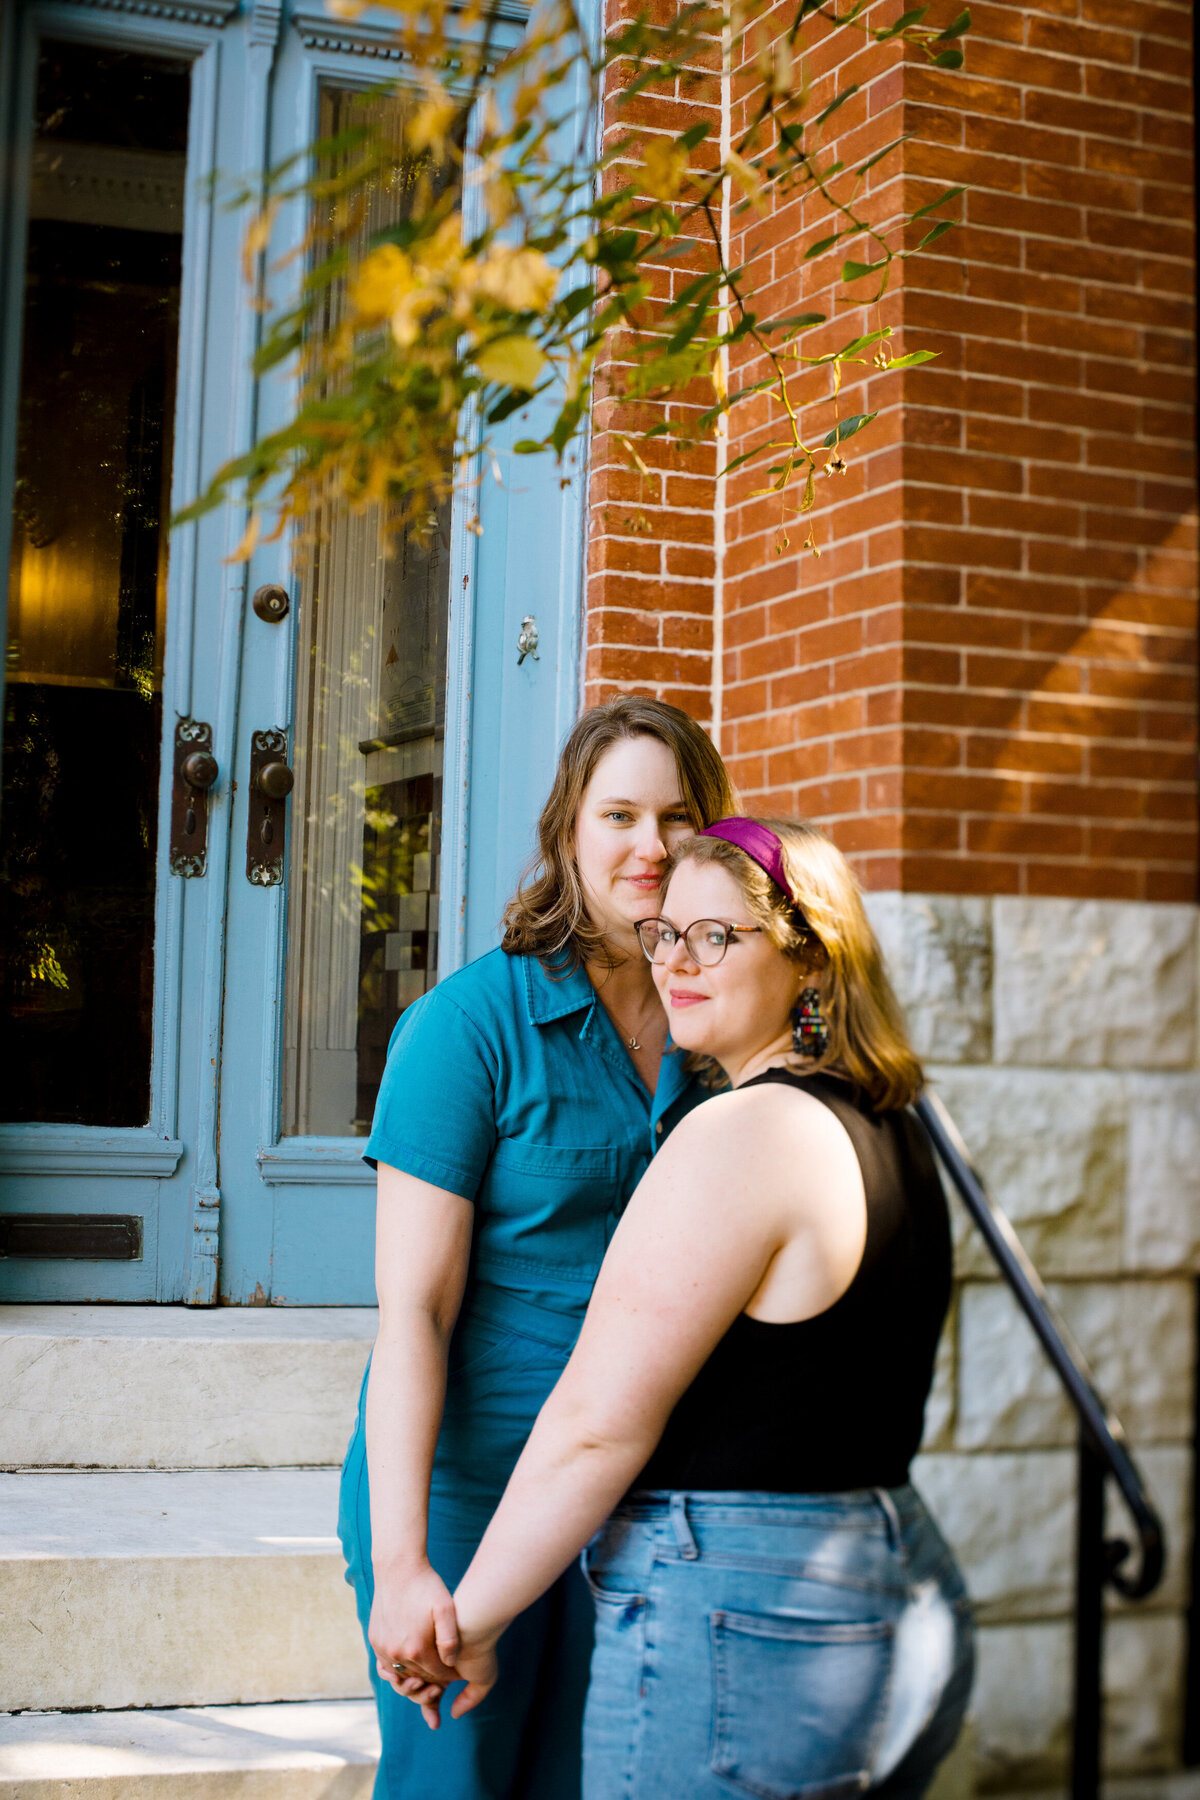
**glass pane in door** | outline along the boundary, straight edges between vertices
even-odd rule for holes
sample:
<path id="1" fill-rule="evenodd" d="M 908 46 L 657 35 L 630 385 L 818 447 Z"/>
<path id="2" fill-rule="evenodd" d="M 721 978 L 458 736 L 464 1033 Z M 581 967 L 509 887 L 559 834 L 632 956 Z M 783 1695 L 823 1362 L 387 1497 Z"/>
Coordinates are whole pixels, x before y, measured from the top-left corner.
<path id="1" fill-rule="evenodd" d="M 156 831 L 170 478 L 189 86 L 186 62 L 45 39 L 39 57 L 32 153 L 13 547 L 8 577 L 8 629 L 0 873 L 0 1060 L 5 1068 L 2 1118 L 112 1126 L 145 1124 L 149 1116 Z"/>
<path id="2" fill-rule="evenodd" d="M 310 524 L 301 564 L 300 634 L 290 872 L 283 1127 L 285 1134 L 367 1135 L 391 1032 L 401 1012 L 436 980 L 440 836 L 449 581 L 449 508 L 427 518 L 423 531 L 397 530 L 381 540 L 379 518 L 331 506 Z M 322 95 L 321 136 L 332 139 L 361 122 L 396 144 L 394 159 L 370 192 L 363 233 L 401 217 L 415 167 L 402 148 L 405 102 L 398 98 L 327 88 Z"/>

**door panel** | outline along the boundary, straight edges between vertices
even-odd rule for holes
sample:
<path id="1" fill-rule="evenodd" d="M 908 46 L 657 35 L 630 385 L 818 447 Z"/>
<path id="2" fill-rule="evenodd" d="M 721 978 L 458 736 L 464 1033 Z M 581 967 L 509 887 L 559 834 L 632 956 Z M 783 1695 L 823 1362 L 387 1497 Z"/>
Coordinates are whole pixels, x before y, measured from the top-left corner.
<path id="1" fill-rule="evenodd" d="M 9 568 L 9 631 L 20 659 L 8 688 L 2 897 L 8 946 L 4 999 L 7 1063 L 21 1070 L 0 1136 L 7 1252 L 0 1266 L 4 1299 L 170 1300 L 182 1297 L 191 1250 L 199 1050 L 195 1027 L 213 887 L 167 873 L 171 769 L 160 753 L 179 716 L 212 719 L 217 686 L 208 653 L 211 598 L 221 583 L 222 540 L 190 530 L 167 538 L 168 511 L 194 494 L 207 431 L 203 380 L 209 337 L 229 343 L 237 303 L 213 284 L 213 262 L 236 257 L 236 229 L 217 218 L 204 186 L 221 151 L 218 39 L 233 0 L 198 0 L 187 23 L 64 5 L 24 8 L 12 130 L 23 175 L 7 240 L 28 255 L 30 305 L 5 307 L 6 366 L 23 368 L 17 477 L 0 498 L 15 524 Z M 243 93 L 226 94 L 239 130 Z M 224 792 L 218 783 L 209 810 L 219 818 Z"/>
<path id="2" fill-rule="evenodd" d="M 525 855 L 558 738 L 576 707 L 580 547 L 577 481 L 562 489 L 557 467 L 501 455 L 512 476 L 461 495 L 421 534 L 397 534 L 381 550 L 375 520 L 322 519 L 314 541 L 264 548 L 253 557 L 250 585 L 277 580 L 294 600 L 283 624 L 248 623 L 242 679 L 239 781 L 253 728 L 285 730 L 296 778 L 287 824 L 287 890 L 231 882 L 223 1071 L 221 1218 L 222 1295 L 236 1302 L 359 1304 L 373 1301 L 374 1177 L 360 1159 L 390 1034 L 400 1013 L 438 976 L 496 941 L 500 895 Z M 332 97 L 378 78 L 354 33 L 326 24 L 319 49 L 297 32 L 283 44 L 274 89 L 272 158 L 280 161 L 307 140 Z M 525 613 L 538 616 L 539 655 L 518 667 L 517 633 Z M 264 383 L 262 419 L 281 417 L 286 396 Z M 235 845 L 248 819 L 239 792 L 234 814 Z M 295 216 L 284 224 L 294 242 L 305 222 Z M 512 437 L 530 434 L 527 419 L 512 422 Z M 387 195 L 372 199 L 373 216 L 382 217 Z"/>

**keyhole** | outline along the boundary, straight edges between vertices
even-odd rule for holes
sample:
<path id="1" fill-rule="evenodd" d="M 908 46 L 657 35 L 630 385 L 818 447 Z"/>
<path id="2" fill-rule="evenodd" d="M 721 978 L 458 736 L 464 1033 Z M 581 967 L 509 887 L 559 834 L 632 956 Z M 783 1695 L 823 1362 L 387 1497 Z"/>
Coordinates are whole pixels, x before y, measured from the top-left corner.
<path id="1" fill-rule="evenodd" d="M 264 816 L 260 834 L 262 843 L 269 846 L 272 841 L 274 833 L 272 817 L 269 809 L 267 809 Z"/>
<path id="2" fill-rule="evenodd" d="M 194 805 L 189 801 L 185 816 L 184 827 L 185 834 L 190 835 L 194 833 L 196 829 L 196 815 Z"/>

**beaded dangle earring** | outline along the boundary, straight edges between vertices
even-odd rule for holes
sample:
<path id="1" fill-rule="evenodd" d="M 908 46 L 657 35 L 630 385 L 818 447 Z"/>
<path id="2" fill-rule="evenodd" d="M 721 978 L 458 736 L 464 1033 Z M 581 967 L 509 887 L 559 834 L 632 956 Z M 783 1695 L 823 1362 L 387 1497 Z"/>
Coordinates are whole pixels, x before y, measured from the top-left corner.
<path id="1" fill-rule="evenodd" d="M 819 989 L 809 986 L 802 990 L 792 1016 L 794 1053 L 810 1060 L 819 1060 L 827 1050 L 829 1037 L 828 1024 L 821 1011 Z"/>

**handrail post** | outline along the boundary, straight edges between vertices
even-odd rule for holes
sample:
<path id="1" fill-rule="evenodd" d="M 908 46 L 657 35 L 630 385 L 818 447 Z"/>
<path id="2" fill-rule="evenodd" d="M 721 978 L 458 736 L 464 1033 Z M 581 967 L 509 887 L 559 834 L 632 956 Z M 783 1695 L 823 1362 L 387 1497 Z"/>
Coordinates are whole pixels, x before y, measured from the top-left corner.
<path id="1" fill-rule="evenodd" d="M 1074 1711 L 1070 1800 L 1099 1800 L 1103 1708 L 1102 1697 L 1103 1614 L 1107 1567 L 1104 1541 L 1105 1463 L 1084 1426 L 1079 1434 L 1077 1519 L 1074 1665 Z"/>

